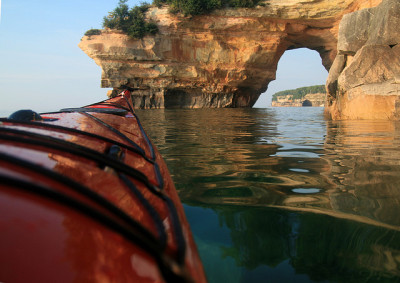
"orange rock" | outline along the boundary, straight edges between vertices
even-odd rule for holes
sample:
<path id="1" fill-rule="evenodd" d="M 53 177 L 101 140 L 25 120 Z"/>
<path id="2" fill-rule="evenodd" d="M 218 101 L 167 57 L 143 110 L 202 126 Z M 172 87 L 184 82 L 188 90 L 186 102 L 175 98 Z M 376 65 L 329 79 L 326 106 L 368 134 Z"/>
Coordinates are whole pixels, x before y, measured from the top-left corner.
<path id="1" fill-rule="evenodd" d="M 400 31 L 398 27 L 400 23 L 400 3 L 395 0 L 384 0 L 379 6 L 345 15 L 340 25 L 338 48 L 338 54 L 328 77 L 327 86 L 328 92 L 326 113 L 333 119 L 385 119 L 396 120 L 400 118 L 400 45 Z"/>

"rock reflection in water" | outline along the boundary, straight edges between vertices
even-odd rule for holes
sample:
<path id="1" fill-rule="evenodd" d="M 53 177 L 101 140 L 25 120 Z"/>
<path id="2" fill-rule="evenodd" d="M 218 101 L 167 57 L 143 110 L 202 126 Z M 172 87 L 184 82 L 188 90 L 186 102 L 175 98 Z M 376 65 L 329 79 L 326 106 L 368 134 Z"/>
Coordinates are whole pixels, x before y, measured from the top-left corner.
<path id="1" fill-rule="evenodd" d="M 187 214 L 193 228 L 201 255 L 211 282 L 221 282 L 224 278 L 225 282 L 299 282 L 320 281 L 349 282 L 392 282 L 399 279 L 400 233 L 392 230 L 352 221 L 337 218 L 321 214 L 301 213 L 296 213 L 285 210 L 270 208 L 211 206 L 212 211 L 207 213 L 204 209 L 193 207 L 186 207 Z"/>
<path id="2" fill-rule="evenodd" d="M 399 229 L 400 221 L 400 173 L 400 123 L 391 121 L 342 121 L 340 122 L 329 122 L 325 148 L 326 154 L 325 159 L 329 161 L 332 167 L 329 177 L 335 185 L 335 190 L 330 193 L 333 210 L 374 220 L 384 225 L 392 225 L 394 229 Z"/>
<path id="3" fill-rule="evenodd" d="M 329 170 L 329 163 L 319 157 L 322 150 L 323 139 L 319 137 L 318 146 L 305 145 L 278 144 L 274 141 L 283 138 L 275 117 L 261 109 L 197 109 L 195 110 L 170 110 L 138 111 L 149 133 L 166 160 L 182 200 L 188 203 L 200 203 L 254 205 L 283 205 L 301 202 L 306 198 L 317 207 L 330 207 L 327 198 L 321 199 L 320 195 L 306 196 L 293 193 L 292 188 L 320 188 L 323 193 L 333 186 L 326 177 L 320 174 Z"/>
<path id="4" fill-rule="evenodd" d="M 144 125 L 166 160 L 183 201 L 211 282 L 260 282 L 262 277 L 272 281 L 310 281 L 327 280 L 352 282 L 367 280 L 400 280 L 399 218 L 400 210 L 399 170 L 400 158 L 399 144 L 400 134 L 397 122 L 358 121 L 328 122 L 323 120 L 322 109 L 275 108 L 271 109 L 214 109 L 137 111 Z M 227 273 L 221 272 L 226 267 Z"/>

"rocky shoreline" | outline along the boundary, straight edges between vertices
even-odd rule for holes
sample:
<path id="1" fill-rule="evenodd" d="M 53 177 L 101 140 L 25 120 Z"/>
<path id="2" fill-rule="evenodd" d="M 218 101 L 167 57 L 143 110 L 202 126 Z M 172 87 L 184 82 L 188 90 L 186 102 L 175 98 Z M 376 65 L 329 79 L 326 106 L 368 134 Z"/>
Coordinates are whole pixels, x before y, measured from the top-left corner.
<path id="1" fill-rule="evenodd" d="M 324 107 L 325 103 L 326 95 L 326 93 L 316 93 L 314 94 L 308 94 L 306 95 L 302 98 L 297 99 L 293 99 L 293 95 L 289 95 L 278 97 L 276 101 L 272 100 L 271 105 L 273 107 Z"/>

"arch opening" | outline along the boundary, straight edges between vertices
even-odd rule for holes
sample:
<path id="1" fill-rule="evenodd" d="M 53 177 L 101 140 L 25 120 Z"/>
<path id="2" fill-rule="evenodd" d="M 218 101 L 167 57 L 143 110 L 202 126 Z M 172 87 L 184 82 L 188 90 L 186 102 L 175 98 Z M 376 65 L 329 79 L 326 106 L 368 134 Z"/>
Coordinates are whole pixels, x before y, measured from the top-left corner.
<path id="1" fill-rule="evenodd" d="M 317 51 L 306 48 L 300 48 L 296 49 L 286 50 L 279 60 L 276 73 L 276 79 L 269 83 L 267 91 L 261 94 L 254 106 L 256 108 L 265 108 L 271 106 L 272 99 L 272 95 L 277 92 L 311 86 L 318 85 L 325 85 L 328 76 L 328 72 L 323 65 L 321 57 Z"/>

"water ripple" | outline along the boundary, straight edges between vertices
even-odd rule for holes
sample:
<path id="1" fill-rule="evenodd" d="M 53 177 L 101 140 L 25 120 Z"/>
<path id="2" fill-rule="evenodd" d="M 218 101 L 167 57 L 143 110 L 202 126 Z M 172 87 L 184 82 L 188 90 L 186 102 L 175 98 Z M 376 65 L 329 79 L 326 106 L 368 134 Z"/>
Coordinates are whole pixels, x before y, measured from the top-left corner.
<path id="1" fill-rule="evenodd" d="M 203 258 L 206 262 L 218 262 L 216 270 L 212 265 L 206 265 L 211 283 L 223 265 L 235 274 L 246 274 L 235 281 L 244 282 L 256 273 L 251 270 L 257 270 L 264 276 L 253 278 L 268 278 L 280 268 L 291 268 L 307 274 L 305 281 L 321 281 L 359 282 L 383 278 L 391 281 L 400 279 L 400 189 L 400 123 L 387 121 L 324 121 L 322 108 L 291 108 L 287 109 L 215 109 L 138 111 L 143 124 L 165 159 L 185 207 Z M 208 236 L 199 227 L 207 227 L 213 216 L 219 225 L 214 225 L 214 231 Z M 206 211 L 207 218 L 196 214 Z M 228 240 L 220 242 L 221 237 Z M 218 254 L 219 259 L 212 258 Z"/>

